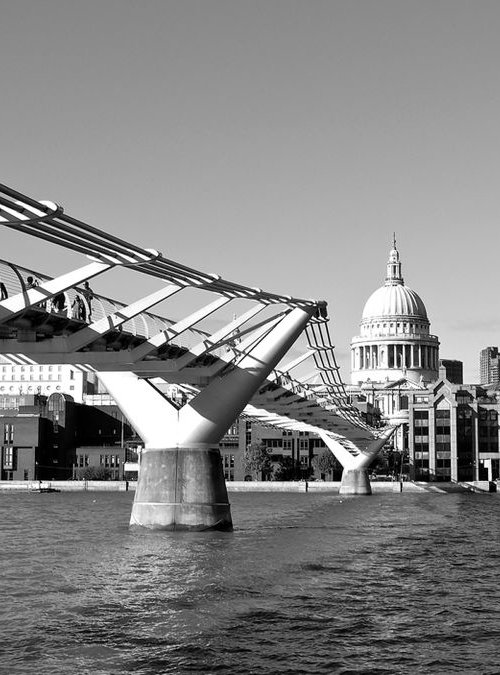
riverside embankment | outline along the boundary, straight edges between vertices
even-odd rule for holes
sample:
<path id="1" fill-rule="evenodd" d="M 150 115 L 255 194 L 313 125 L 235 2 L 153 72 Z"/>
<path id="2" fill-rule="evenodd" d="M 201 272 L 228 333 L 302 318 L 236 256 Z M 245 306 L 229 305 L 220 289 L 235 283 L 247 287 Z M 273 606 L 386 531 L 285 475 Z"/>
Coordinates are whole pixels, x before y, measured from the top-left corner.
<path id="1" fill-rule="evenodd" d="M 136 486 L 136 481 L 71 481 L 0 481 L 0 491 L 14 491 L 29 492 L 52 491 L 68 492 L 99 491 L 113 492 L 134 491 Z M 339 493 L 340 481 L 231 481 L 226 483 L 228 492 L 297 492 L 301 493 L 310 492 L 326 492 Z M 373 493 L 412 492 L 421 492 L 429 489 L 423 484 L 417 484 L 410 481 L 371 481 Z"/>

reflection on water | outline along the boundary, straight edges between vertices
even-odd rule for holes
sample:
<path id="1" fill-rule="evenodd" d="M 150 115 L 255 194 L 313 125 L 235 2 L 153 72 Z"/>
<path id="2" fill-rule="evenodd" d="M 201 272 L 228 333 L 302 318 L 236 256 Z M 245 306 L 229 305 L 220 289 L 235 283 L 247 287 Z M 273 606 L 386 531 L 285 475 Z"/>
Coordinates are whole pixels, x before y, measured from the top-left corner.
<path id="1" fill-rule="evenodd" d="M 127 528 L 133 495 L 125 493 L 35 494 L 0 494 L 1 542 L 0 671 L 7 673 L 151 674 L 214 673 L 499 673 L 497 646 L 500 635 L 500 594 L 497 581 L 500 563 L 500 495 L 448 494 L 391 494 L 349 499 L 338 495 L 231 493 L 233 520 L 237 529 L 232 533 L 159 533 Z"/>

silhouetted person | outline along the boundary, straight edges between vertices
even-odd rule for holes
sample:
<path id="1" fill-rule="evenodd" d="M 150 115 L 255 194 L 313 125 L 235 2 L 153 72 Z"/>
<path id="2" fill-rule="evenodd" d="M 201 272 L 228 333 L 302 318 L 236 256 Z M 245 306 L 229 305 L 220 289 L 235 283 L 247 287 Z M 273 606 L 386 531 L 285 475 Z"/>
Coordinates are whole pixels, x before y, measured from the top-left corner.
<path id="1" fill-rule="evenodd" d="M 89 322 L 91 321 L 92 309 L 92 302 L 94 295 L 88 281 L 85 281 L 83 289 L 81 292 L 87 303 L 88 309 L 88 318 Z"/>
<path id="2" fill-rule="evenodd" d="M 85 306 L 83 301 L 77 293 L 73 302 L 72 307 L 72 317 L 81 320 L 85 321 L 86 313 Z"/>
<path id="3" fill-rule="evenodd" d="M 26 280 L 26 290 L 29 290 L 35 288 L 39 286 L 39 282 L 38 279 L 37 279 L 32 276 L 28 276 Z M 43 302 L 36 305 L 36 307 L 38 307 L 44 310 L 46 310 L 46 302 Z"/>
<path id="4" fill-rule="evenodd" d="M 1 280 L 0 283 L 0 301 L 8 298 L 8 293 L 6 288 L 3 282 Z"/>
<path id="5" fill-rule="evenodd" d="M 32 276 L 28 276 L 26 280 L 26 288 L 29 289 L 39 286 L 39 284 L 38 280 L 33 278 Z"/>
<path id="6" fill-rule="evenodd" d="M 52 298 L 52 305 L 54 310 L 59 313 L 63 311 L 65 306 L 65 301 L 66 303 L 65 297 L 63 293 L 59 293 Z"/>

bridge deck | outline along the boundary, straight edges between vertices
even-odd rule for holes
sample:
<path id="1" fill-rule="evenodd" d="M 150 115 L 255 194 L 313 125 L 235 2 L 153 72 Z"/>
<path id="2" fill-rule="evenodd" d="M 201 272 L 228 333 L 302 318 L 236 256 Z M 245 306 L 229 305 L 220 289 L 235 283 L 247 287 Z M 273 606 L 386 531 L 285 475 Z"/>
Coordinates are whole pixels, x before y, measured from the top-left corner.
<path id="1" fill-rule="evenodd" d="M 54 309 L 54 285 L 48 275 L 0 260 L 0 279 L 5 285 L 9 298 L 22 294 L 25 299 L 13 312 L 7 307 L 10 301 L 5 301 L 0 328 L 0 352 L 16 363 L 68 363 L 83 364 L 98 371 L 121 370 L 133 372 L 143 378 L 162 378 L 169 382 L 184 384 L 192 394 L 229 370 L 237 369 L 240 361 L 248 356 L 262 337 L 288 313 L 299 309 L 311 316 L 302 335 L 306 338 L 306 351 L 289 365 L 278 365 L 250 401 L 248 412 L 264 423 L 287 428 L 290 424 L 304 428 L 334 432 L 350 452 L 357 452 L 353 443 L 367 445 L 379 432 L 369 427 L 358 410 L 349 401 L 339 374 L 328 330 L 325 301 L 305 300 L 271 293 L 227 281 L 216 275 L 203 273 L 167 259 L 157 252 L 128 243 L 66 215 L 62 208 L 51 202 L 39 202 L 0 184 L 0 222 L 11 228 L 92 257 L 96 262 L 88 264 L 87 277 L 81 270 L 73 271 L 80 281 L 63 286 L 64 308 Z M 172 286 L 160 289 L 158 296 L 172 288 L 172 294 L 190 287 L 209 292 L 218 299 L 188 317 L 176 322 L 148 311 L 132 311 L 131 306 L 94 293 L 91 325 L 73 310 L 76 294 L 83 300 L 86 320 L 90 310 L 81 283 L 117 265 L 131 266 Z M 232 323 L 214 334 L 202 330 L 203 320 L 221 307 L 236 300 L 246 302 L 254 307 L 235 321 L 242 329 L 231 330 Z M 25 283 L 28 276 L 36 277 L 43 286 L 45 301 L 35 303 Z M 287 372 L 309 357 L 314 360 L 314 376 L 294 377 Z M 244 327 L 248 320 L 262 310 L 270 310 L 265 318 Z M 60 276 L 54 283 L 63 283 Z"/>

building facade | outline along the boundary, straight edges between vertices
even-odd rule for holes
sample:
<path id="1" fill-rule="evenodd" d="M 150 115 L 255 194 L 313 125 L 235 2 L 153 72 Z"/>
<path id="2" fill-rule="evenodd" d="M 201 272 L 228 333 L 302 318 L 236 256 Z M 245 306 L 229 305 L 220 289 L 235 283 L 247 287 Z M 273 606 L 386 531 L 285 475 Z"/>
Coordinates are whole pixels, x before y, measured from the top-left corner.
<path id="1" fill-rule="evenodd" d="M 403 279 L 399 252 L 394 241 L 393 248 L 389 254 L 385 283 L 368 298 L 363 311 L 360 326 L 360 334 L 351 340 L 351 385 L 360 386 L 368 381 L 379 383 L 398 381 L 402 378 L 425 384 L 437 379 L 439 364 L 439 339 L 430 333 L 430 324 L 425 306 L 419 295 L 405 284 Z"/>
<path id="2" fill-rule="evenodd" d="M 444 481 L 465 482 L 481 480 L 493 481 L 499 478 L 500 455 L 499 451 L 500 431 L 499 423 L 500 405 L 500 389 L 486 389 L 479 385 L 465 385 L 452 383 L 444 377 L 427 387 L 426 391 L 412 393 L 409 400 L 409 434 L 410 474 L 412 479 L 424 481 Z"/>
<path id="3" fill-rule="evenodd" d="M 500 359 L 498 347 L 487 347 L 480 351 L 480 383 L 483 385 L 500 383 Z"/>
<path id="4" fill-rule="evenodd" d="M 0 410 L 0 480 L 61 480 L 78 477 L 78 470 L 91 466 L 90 459 L 103 457 L 102 466 L 109 470 L 109 477 L 120 478 L 117 471 L 125 459 L 126 442 L 134 439 L 133 431 L 123 418 L 116 406 L 109 406 L 104 409 L 88 406 L 74 402 L 69 395 L 54 393 L 47 397 L 36 394 L 17 397 L 18 408 L 12 407 L 15 397 L 9 402 L 11 407 Z"/>
<path id="5" fill-rule="evenodd" d="M 458 360 L 444 359 L 440 359 L 439 363 L 440 369 L 440 375 L 441 373 L 441 369 L 444 369 L 446 379 L 452 383 L 459 384 L 463 384 L 463 362 Z"/>
<path id="6" fill-rule="evenodd" d="M 394 238 L 387 263 L 384 285 L 373 292 L 365 303 L 360 324 L 360 333 L 351 340 L 351 385 L 347 388 L 353 400 L 365 401 L 377 407 L 386 421 L 393 425 L 398 425 L 398 429 L 392 440 L 395 449 L 405 453 L 408 449 L 408 434 L 409 422 L 408 401 L 413 392 L 425 390 L 427 384 L 437 379 L 439 370 L 439 339 L 430 333 L 430 323 L 425 305 L 419 295 L 405 284 L 399 252 Z"/>
<path id="7" fill-rule="evenodd" d="M 97 389 L 97 377 L 95 373 L 89 373 L 77 366 L 64 364 L 54 365 L 41 365 L 35 364 L 25 365 L 13 364 L 0 357 L 0 398 L 21 395 L 40 395 L 49 396 L 54 393 L 69 394 L 75 402 L 82 403 L 84 395 L 94 393 Z"/>

